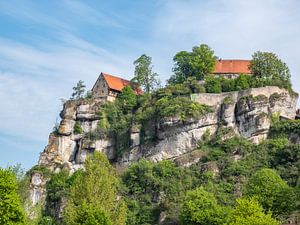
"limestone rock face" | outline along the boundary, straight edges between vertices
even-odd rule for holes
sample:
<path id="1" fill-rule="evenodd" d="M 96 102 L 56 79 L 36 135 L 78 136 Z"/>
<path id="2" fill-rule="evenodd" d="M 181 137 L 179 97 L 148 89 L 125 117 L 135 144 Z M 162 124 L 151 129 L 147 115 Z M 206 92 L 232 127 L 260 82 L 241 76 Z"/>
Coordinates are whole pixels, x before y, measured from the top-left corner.
<path id="1" fill-rule="evenodd" d="M 138 160 L 143 157 L 157 162 L 166 159 L 178 160 L 187 158 L 203 138 L 203 135 L 215 135 L 221 128 L 228 132 L 221 137 L 225 139 L 235 135 L 240 135 L 256 143 L 266 138 L 270 127 L 270 117 L 275 113 L 285 118 L 291 119 L 295 118 L 296 107 L 298 96 L 278 87 L 264 87 L 262 88 L 256 88 L 240 91 L 216 94 L 205 93 L 193 94 L 190 98 L 199 103 L 209 105 L 213 110 L 200 118 L 196 119 L 191 118 L 183 122 L 178 118 L 175 117 L 165 118 L 160 121 L 149 121 L 146 127 L 143 131 L 143 137 L 141 137 L 141 127 L 139 124 L 132 126 L 130 134 L 130 147 L 121 154 L 118 151 L 116 141 L 112 138 L 90 135 L 96 130 L 100 118 L 97 113 L 101 107 L 104 100 L 99 99 L 89 100 L 72 100 L 66 102 L 60 115 L 62 119 L 57 132 L 50 135 L 48 144 L 40 157 L 39 164 L 44 165 L 54 171 L 66 168 L 72 172 L 82 167 L 86 157 L 96 151 L 104 152 L 110 161 L 122 166 L 126 165 Z M 75 123 L 80 125 L 83 132 L 79 134 L 74 134 L 74 127 Z M 182 160 L 181 165 L 189 165 L 189 162 Z M 299 141 L 296 136 L 291 138 L 298 143 Z M 156 141 L 150 141 L 154 135 Z"/>

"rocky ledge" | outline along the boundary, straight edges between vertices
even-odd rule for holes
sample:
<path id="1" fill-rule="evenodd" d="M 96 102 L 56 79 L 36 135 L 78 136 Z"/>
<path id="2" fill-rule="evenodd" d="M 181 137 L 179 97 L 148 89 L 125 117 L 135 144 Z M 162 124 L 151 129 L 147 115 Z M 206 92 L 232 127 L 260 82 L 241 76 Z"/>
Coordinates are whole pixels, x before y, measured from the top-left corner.
<path id="1" fill-rule="evenodd" d="M 46 166 L 54 171 L 65 168 L 71 171 L 81 168 L 87 154 L 97 151 L 105 152 L 111 161 L 121 166 L 126 165 L 138 160 L 143 157 L 154 161 L 158 161 L 166 159 L 175 159 L 192 151 L 199 143 L 202 139 L 204 134 L 216 135 L 220 131 L 224 132 L 222 138 L 226 138 L 236 135 L 244 137 L 255 143 L 257 143 L 266 138 L 270 127 L 270 120 L 274 114 L 286 119 L 294 119 L 296 115 L 296 106 L 298 98 L 298 94 L 288 92 L 287 90 L 276 87 L 261 87 L 240 91 L 216 94 L 202 93 L 191 95 L 192 100 L 212 107 L 213 111 L 197 119 L 192 118 L 187 121 L 182 122 L 177 118 L 167 118 L 149 125 L 149 129 L 144 132 L 144 141 L 153 131 L 154 126 L 157 139 L 154 141 L 148 141 L 141 143 L 141 134 L 139 126 L 133 127 L 130 134 L 131 140 L 131 147 L 121 154 L 117 154 L 116 144 L 113 138 L 91 137 L 88 134 L 96 130 L 99 119 L 97 113 L 105 101 L 100 99 L 89 100 L 67 101 L 60 115 L 62 119 L 57 131 L 49 135 L 49 142 L 45 149 L 41 154 L 38 164 Z M 74 127 L 77 122 L 82 127 L 82 133 L 78 134 L 74 133 Z"/>

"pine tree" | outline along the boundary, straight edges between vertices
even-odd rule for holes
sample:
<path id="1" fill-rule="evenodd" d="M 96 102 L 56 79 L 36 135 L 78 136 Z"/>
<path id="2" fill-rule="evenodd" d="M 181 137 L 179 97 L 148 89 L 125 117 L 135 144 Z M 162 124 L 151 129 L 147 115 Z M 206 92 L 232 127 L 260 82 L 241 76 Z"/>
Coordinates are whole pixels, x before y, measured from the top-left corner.
<path id="1" fill-rule="evenodd" d="M 87 86 L 84 85 L 84 81 L 80 80 L 79 80 L 75 87 L 73 87 L 73 91 L 71 99 L 78 99 L 82 98 L 85 91 L 85 87 Z"/>

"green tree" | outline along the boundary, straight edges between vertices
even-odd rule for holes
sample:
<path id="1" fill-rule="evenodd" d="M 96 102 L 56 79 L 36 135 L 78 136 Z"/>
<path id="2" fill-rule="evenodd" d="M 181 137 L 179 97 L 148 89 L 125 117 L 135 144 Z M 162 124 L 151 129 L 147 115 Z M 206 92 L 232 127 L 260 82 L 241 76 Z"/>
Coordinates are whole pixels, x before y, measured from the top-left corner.
<path id="1" fill-rule="evenodd" d="M 214 54 L 214 52 L 209 46 L 205 44 L 200 44 L 202 45 L 193 47 L 192 52 L 183 51 L 179 52 L 174 56 L 173 60 L 175 64 L 173 70 L 175 74 L 169 79 L 168 83 L 181 83 L 185 81 L 189 77 L 194 77 L 198 80 L 203 80 L 205 76 L 211 73 L 214 69 L 217 58 Z"/>
<path id="2" fill-rule="evenodd" d="M 274 170 L 270 169 L 261 169 L 252 175 L 247 183 L 245 188 L 245 192 L 244 192 L 246 196 L 255 197 L 263 207 L 266 210 L 270 210 L 276 215 L 282 215 L 290 213 L 294 208 L 293 204 L 294 200 L 294 195 L 293 191 L 281 178 Z"/>
<path id="3" fill-rule="evenodd" d="M 77 84 L 75 84 L 77 85 L 73 87 L 73 92 L 71 98 L 72 99 L 78 99 L 82 98 L 85 91 L 85 87 L 87 86 L 84 85 L 84 81 L 80 80 L 79 80 Z"/>
<path id="4" fill-rule="evenodd" d="M 67 205 L 64 212 L 64 222 L 69 225 L 90 224 L 116 224 L 120 225 L 125 224 L 126 216 L 126 208 L 123 201 L 117 197 L 119 182 L 115 169 L 111 166 L 105 155 L 101 153 L 95 152 L 94 155 L 88 158 L 85 163 L 85 171 L 83 171 L 76 176 L 70 188 L 70 192 L 67 201 Z M 90 217 L 89 222 L 84 222 L 82 217 L 86 216 Z"/>
<path id="5" fill-rule="evenodd" d="M 263 52 L 257 51 L 252 55 L 252 59 L 250 64 L 250 68 L 252 72 L 253 76 L 253 77 L 256 81 L 258 86 L 269 85 L 267 84 L 271 82 L 279 85 L 280 86 L 287 87 L 291 87 L 290 76 L 290 72 L 288 66 L 281 59 L 280 60 L 276 54 L 269 52 Z"/>
<path id="6" fill-rule="evenodd" d="M 279 225 L 279 222 L 272 218 L 270 213 L 265 214 L 262 207 L 259 204 L 256 200 L 249 198 L 251 199 L 238 199 L 237 201 L 237 205 L 230 215 L 230 222 L 226 224 L 229 225 Z"/>
<path id="7" fill-rule="evenodd" d="M 227 212 L 222 206 L 218 205 L 217 201 L 213 195 L 209 192 L 205 191 L 203 187 L 200 187 L 196 189 L 187 192 L 181 211 L 180 217 L 183 224 L 190 225 L 208 225 L 206 224 L 215 225 L 224 224 L 227 220 Z"/>
<path id="8" fill-rule="evenodd" d="M 143 88 L 146 93 L 149 93 L 158 87 L 160 82 L 157 78 L 158 74 L 152 71 L 153 67 L 152 63 L 152 59 L 151 57 L 144 54 L 134 61 L 135 68 L 134 77 L 132 81 L 137 83 L 137 84 Z"/>
<path id="9" fill-rule="evenodd" d="M 128 85 L 129 86 L 124 87 L 122 91 L 118 96 L 118 102 L 122 109 L 125 113 L 130 111 L 136 106 L 137 102 L 137 97 L 133 89 Z"/>
<path id="10" fill-rule="evenodd" d="M 0 224 L 11 225 L 20 225 L 25 224 L 25 216 L 24 211 L 21 205 L 21 201 L 19 196 L 18 195 L 18 188 L 15 174 L 13 173 L 9 170 L 1 169 L 0 167 Z"/>
<path id="11" fill-rule="evenodd" d="M 242 74 L 238 76 L 235 80 L 235 89 L 236 91 L 248 89 L 250 86 L 250 78 L 251 78 L 250 76 L 245 74 Z"/>
<path id="12" fill-rule="evenodd" d="M 204 86 L 207 93 L 220 93 L 222 92 L 221 79 L 217 77 L 209 76 L 208 75 L 205 79 L 205 83 Z"/>

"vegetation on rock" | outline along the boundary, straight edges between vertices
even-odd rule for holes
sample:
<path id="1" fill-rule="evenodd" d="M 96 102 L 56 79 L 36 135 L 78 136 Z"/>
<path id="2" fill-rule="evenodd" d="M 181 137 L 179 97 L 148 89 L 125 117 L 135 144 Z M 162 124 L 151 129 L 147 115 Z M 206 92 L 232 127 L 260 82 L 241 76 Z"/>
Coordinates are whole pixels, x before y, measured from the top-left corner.
<path id="1" fill-rule="evenodd" d="M 132 79 L 133 83 L 137 84 L 138 86 L 143 88 L 143 90 L 147 93 L 149 93 L 156 89 L 159 86 L 160 82 L 157 77 L 158 77 L 158 74 L 152 71 L 153 67 L 152 63 L 152 59 L 151 57 L 144 54 L 134 61 L 135 69 L 134 74 L 134 78 Z"/>

